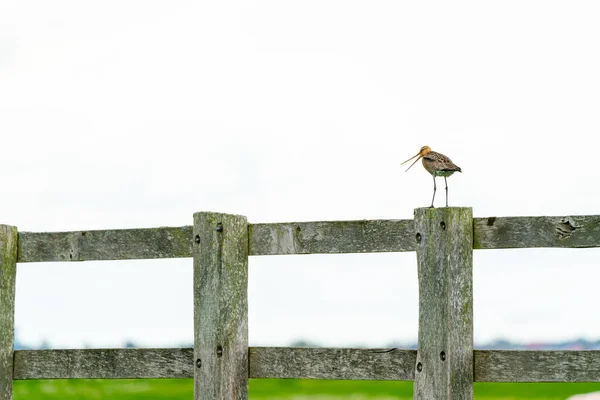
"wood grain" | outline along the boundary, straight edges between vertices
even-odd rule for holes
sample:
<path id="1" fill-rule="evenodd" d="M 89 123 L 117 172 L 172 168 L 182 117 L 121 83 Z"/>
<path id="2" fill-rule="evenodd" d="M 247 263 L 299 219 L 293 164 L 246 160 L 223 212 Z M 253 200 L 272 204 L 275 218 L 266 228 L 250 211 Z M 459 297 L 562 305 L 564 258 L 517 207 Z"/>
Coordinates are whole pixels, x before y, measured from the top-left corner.
<path id="1" fill-rule="evenodd" d="M 193 378 L 193 348 L 185 349 L 104 349 L 50 350 L 23 350 L 15 351 L 14 362 L 14 379 L 22 380 L 33 379 L 122 379 L 145 378 Z"/>
<path id="2" fill-rule="evenodd" d="M 413 380 L 416 356 L 416 350 L 382 349 L 323 348 L 254 347 L 250 349 L 250 378 L 278 378 L 311 379 L 373 380 Z"/>
<path id="3" fill-rule="evenodd" d="M 577 248 L 600 247 L 600 215 L 592 215 L 590 216 L 554 216 L 528 217 L 478 218 L 474 220 L 474 248 L 479 249 L 526 248 Z"/>
<path id="4" fill-rule="evenodd" d="M 345 221 L 261 224 L 250 224 L 250 242 L 249 247 L 251 255 L 270 255 L 303 254 L 395 252 L 413 251 L 415 246 L 414 241 L 414 228 L 412 220 L 365 220 L 361 221 Z"/>
<path id="5" fill-rule="evenodd" d="M 497 382 L 600 382 L 600 351 L 595 350 L 573 351 L 488 351 L 481 350 L 475 352 L 474 372 L 476 381 Z"/>
<path id="6" fill-rule="evenodd" d="M 97 349 L 75 350 L 20 350 L 15 352 L 15 365 L 14 380 L 42 379 L 113 379 L 152 378 L 194 378 L 194 357 L 192 347 L 184 349 Z M 413 380 L 416 350 L 382 349 L 318 348 L 251 347 L 249 351 L 249 377 L 257 379 L 269 378 L 321 379 L 370 380 Z"/>
<path id="7" fill-rule="evenodd" d="M 400 252 L 415 251 L 414 234 L 414 224 L 412 220 L 364 220 L 358 221 L 300 222 L 259 224 L 249 224 L 249 255 L 334 254 L 347 253 Z M 192 226 L 160 228 L 42 233 L 28 232 L 19 232 L 19 262 L 34 262 L 174 258 L 191 257 L 193 241 Z M 473 219 L 473 248 L 478 249 L 530 248 L 545 247 L 576 248 L 600 247 L 600 215 L 584 216 L 530 217 L 494 217 Z"/>
<path id="8" fill-rule="evenodd" d="M 184 227 L 168 227 L 141 229 L 103 230 L 78 231 L 74 232 L 57 232 L 43 233 L 23 232 L 19 233 L 19 245 L 18 262 L 48 262 L 100 260 L 149 259 L 191 257 L 193 240 L 191 226 Z"/>
<path id="9" fill-rule="evenodd" d="M 241 216 L 208 212 L 194 214 L 194 283 L 194 358 L 196 365 L 194 376 L 194 395 L 197 400 L 216 400 L 233 399 L 246 400 L 248 396 L 248 230 L 246 218 Z"/>
<path id="10" fill-rule="evenodd" d="M 4 225 L 0 225 L 0 400 L 5 400 L 12 399 L 13 373 L 14 331 L 15 297 L 16 271 L 18 233 L 15 227 Z"/>
<path id="11" fill-rule="evenodd" d="M 18 350 L 14 352 L 14 380 L 46 379 L 190 378 L 194 376 L 193 348 L 172 349 L 96 349 L 74 350 Z M 414 380 L 417 350 L 384 349 L 306 348 L 250 347 L 249 352 L 249 377 L 254 379 L 271 378 L 368 380 Z M 478 382 L 600 382 L 600 350 L 580 351 L 522 351 L 474 350 L 474 380 Z"/>
<path id="12" fill-rule="evenodd" d="M 415 210 L 415 234 L 419 285 L 419 315 L 418 350 L 414 390 L 414 398 L 420 400 L 467 400 L 473 398 L 473 329 L 472 228 L 472 210 L 468 208 L 421 208 Z"/>

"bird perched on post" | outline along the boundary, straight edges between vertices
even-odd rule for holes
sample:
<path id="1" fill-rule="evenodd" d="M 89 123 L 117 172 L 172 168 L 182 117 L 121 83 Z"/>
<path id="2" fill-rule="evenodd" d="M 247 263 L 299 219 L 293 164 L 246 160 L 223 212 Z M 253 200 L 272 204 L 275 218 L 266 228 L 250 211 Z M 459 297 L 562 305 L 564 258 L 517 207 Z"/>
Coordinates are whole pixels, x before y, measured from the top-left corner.
<path id="1" fill-rule="evenodd" d="M 407 171 L 418 161 L 422 158 L 422 163 L 425 169 L 433 176 L 434 188 L 432 202 L 430 207 L 434 208 L 434 203 L 436 188 L 435 178 L 438 176 L 443 176 L 445 181 L 446 199 L 446 207 L 448 207 L 448 187 L 446 178 L 450 176 L 455 172 L 462 172 L 460 167 L 456 166 L 447 156 L 433 151 L 427 146 L 423 146 L 417 154 L 402 163 L 401 165 L 406 163 L 417 157 L 418 157 L 409 167 L 406 171 Z"/>

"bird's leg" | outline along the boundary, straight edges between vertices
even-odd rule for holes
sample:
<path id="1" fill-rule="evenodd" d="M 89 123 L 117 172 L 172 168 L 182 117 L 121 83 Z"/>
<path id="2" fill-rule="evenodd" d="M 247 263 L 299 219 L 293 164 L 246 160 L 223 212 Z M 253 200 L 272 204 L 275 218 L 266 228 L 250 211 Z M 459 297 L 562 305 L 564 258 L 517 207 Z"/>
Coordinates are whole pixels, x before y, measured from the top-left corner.
<path id="1" fill-rule="evenodd" d="M 434 202 L 436 189 L 435 174 L 433 177 L 434 185 L 434 189 L 433 193 L 432 202 L 430 208 L 434 208 Z"/>
<path id="2" fill-rule="evenodd" d="M 448 192 L 447 179 L 448 178 L 444 177 L 445 182 L 446 198 L 446 207 L 448 207 Z"/>

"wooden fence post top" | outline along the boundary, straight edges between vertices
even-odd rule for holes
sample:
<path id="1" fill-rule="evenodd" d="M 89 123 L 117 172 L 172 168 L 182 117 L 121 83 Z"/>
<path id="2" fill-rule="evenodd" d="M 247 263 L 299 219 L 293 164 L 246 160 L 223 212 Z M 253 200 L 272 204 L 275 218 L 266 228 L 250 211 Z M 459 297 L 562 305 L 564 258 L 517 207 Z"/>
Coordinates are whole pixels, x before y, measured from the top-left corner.
<path id="1" fill-rule="evenodd" d="M 247 217 L 240 214 L 235 214 L 218 212 L 202 211 L 193 212 L 194 218 L 198 215 L 208 215 L 214 217 L 227 217 L 232 218 L 230 217 L 237 218 L 242 218 L 247 220 Z"/>
<path id="2" fill-rule="evenodd" d="M 414 214 L 416 217 L 417 213 L 431 214 L 429 215 L 436 214 L 442 212 L 451 212 L 464 211 L 469 210 L 472 214 L 472 207 L 443 207 L 439 208 L 425 207 L 414 208 Z"/>

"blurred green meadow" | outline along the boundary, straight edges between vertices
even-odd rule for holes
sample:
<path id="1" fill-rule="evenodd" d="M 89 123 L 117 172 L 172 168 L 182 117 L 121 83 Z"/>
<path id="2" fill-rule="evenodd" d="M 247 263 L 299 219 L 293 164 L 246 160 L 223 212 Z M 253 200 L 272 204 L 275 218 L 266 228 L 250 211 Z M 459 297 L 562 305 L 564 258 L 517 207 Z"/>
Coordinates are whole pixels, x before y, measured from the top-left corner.
<path id="1" fill-rule="evenodd" d="M 193 399 L 193 381 L 188 379 L 132 380 L 58 380 L 14 381 L 14 400 L 61 399 L 106 399 L 117 400 L 128 399 L 155 400 L 163 399 L 186 400 Z M 336 381 L 302 380 L 263 379 L 250 381 L 250 400 L 278 399 L 291 400 L 407 400 L 412 399 L 413 382 L 367 381 Z M 600 391 L 600 383 L 521 383 L 517 384 L 497 383 L 475 383 L 475 400 L 521 400 L 530 399 L 563 400 L 574 394 Z"/>

